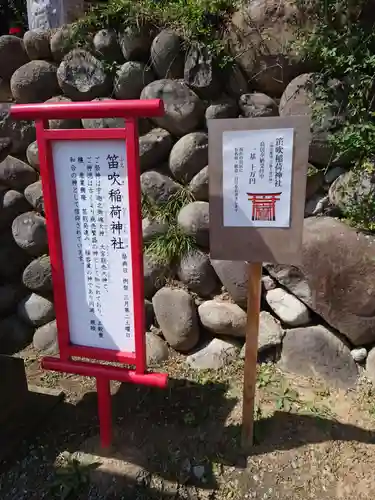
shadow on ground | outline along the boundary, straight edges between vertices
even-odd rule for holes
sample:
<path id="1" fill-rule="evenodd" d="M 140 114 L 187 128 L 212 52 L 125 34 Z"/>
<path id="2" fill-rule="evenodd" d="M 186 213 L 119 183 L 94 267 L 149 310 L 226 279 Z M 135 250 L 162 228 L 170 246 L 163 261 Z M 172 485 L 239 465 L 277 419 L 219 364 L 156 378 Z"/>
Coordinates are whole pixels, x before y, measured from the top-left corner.
<path id="1" fill-rule="evenodd" d="M 89 485 L 80 485 L 80 491 L 69 497 L 79 499 L 120 498 L 136 500 L 147 499 L 198 499 L 194 492 L 217 488 L 214 472 L 222 465 L 246 467 L 246 457 L 240 446 L 240 434 L 239 415 L 232 413 L 238 399 L 228 396 L 228 385 L 221 383 L 199 384 L 183 380 L 171 380 L 167 390 L 122 385 L 113 397 L 113 405 L 115 434 L 113 449 L 107 454 L 101 451 L 98 442 L 97 402 L 95 393 L 87 393 L 77 405 L 65 402 L 57 406 L 53 414 L 49 414 L 44 427 L 37 430 L 33 437 L 24 442 L 12 459 L 2 463 L 0 484 L 1 500 L 45 498 L 52 499 L 62 497 L 52 492 L 50 487 L 55 475 L 54 463 L 57 456 L 64 451 L 91 456 L 98 466 L 91 471 Z M 360 428 L 317 416 L 278 412 L 271 417 L 256 422 L 255 431 L 256 444 L 250 451 L 251 456 L 279 450 L 293 449 L 309 443 L 318 443 L 333 440 L 356 441 L 375 444 L 375 433 Z"/>

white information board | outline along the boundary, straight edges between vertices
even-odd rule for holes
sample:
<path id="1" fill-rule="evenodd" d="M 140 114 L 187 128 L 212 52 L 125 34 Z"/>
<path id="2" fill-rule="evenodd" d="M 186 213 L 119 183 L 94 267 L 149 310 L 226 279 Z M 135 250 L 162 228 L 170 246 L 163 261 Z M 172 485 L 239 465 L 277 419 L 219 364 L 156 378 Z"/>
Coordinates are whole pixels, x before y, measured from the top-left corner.
<path id="1" fill-rule="evenodd" d="M 227 131 L 223 132 L 223 212 L 224 226 L 233 227 L 290 227 L 292 180 L 293 146 L 294 131 L 291 127 L 284 129 L 276 129 Z"/>
<path id="2" fill-rule="evenodd" d="M 125 140 L 75 140 L 52 142 L 53 161 L 59 216 L 66 288 L 71 344 L 118 350 L 125 352 L 135 352 L 133 288 L 131 265 L 129 198 Z"/>

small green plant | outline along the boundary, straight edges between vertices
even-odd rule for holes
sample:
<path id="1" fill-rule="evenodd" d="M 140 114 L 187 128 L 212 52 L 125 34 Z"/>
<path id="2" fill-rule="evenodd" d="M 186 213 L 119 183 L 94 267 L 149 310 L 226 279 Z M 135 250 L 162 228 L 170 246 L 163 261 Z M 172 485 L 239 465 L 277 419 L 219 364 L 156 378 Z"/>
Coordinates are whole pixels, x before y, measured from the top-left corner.
<path id="1" fill-rule="evenodd" d="M 152 202 L 148 196 L 142 195 L 142 216 L 159 221 L 168 225 L 166 232 L 156 236 L 149 241 L 145 243 L 145 253 L 157 261 L 167 264 L 173 264 L 180 258 L 194 249 L 195 245 L 194 238 L 185 234 L 180 228 L 177 223 L 177 218 L 178 214 L 183 207 L 195 199 L 187 188 L 182 187 L 164 203 L 158 204 Z"/>
<path id="2" fill-rule="evenodd" d="M 58 495 L 61 500 L 66 500 L 70 498 L 76 498 L 76 496 L 85 484 L 86 485 L 89 481 L 89 475 L 91 471 L 97 468 L 100 464 L 96 462 L 88 464 L 81 464 L 79 460 L 78 460 L 68 455 L 62 457 L 62 462 L 55 471 L 56 479 L 51 485 L 51 492 Z"/>
<path id="3" fill-rule="evenodd" d="M 279 410 L 283 410 L 289 412 L 296 405 L 300 405 L 300 401 L 298 392 L 294 390 L 287 387 L 285 388 L 284 388 L 281 395 L 277 398 L 276 403 L 276 408 Z"/>
<path id="4" fill-rule="evenodd" d="M 273 367 L 275 366 L 270 363 L 265 363 L 267 364 L 262 364 L 258 367 L 257 372 L 257 381 L 256 383 L 258 388 L 263 388 L 273 384 L 276 383 L 275 372 L 275 368 Z"/>

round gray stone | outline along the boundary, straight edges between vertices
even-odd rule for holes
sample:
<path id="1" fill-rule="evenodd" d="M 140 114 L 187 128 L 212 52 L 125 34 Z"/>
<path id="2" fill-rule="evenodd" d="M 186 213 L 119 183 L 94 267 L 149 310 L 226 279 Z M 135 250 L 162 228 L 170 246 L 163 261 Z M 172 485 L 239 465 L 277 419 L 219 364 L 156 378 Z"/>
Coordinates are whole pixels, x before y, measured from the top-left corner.
<path id="1" fill-rule="evenodd" d="M 209 243 L 209 205 L 207 202 L 197 201 L 189 204 L 182 208 L 178 215 L 178 223 L 182 230 L 185 234 L 194 238 L 197 244 L 204 247 L 208 247 Z"/>
<path id="2" fill-rule="evenodd" d="M 189 293 L 181 289 L 175 289 L 164 287 L 155 294 L 152 300 L 156 318 L 165 338 L 169 345 L 178 351 L 186 352 L 192 349 L 197 343 L 199 339 L 199 329 L 198 320 L 195 303 Z"/>
<path id="3" fill-rule="evenodd" d="M 163 339 L 156 335 L 151 332 L 146 332 L 146 353 L 147 365 L 158 364 L 168 359 L 169 355 L 169 351 L 168 347 L 166 343 Z"/>
<path id="4" fill-rule="evenodd" d="M 208 107 L 205 114 L 206 120 L 211 119 L 236 118 L 237 118 L 239 113 L 239 109 L 237 104 L 235 100 L 229 97 L 225 97 L 212 102 Z"/>
<path id="5" fill-rule="evenodd" d="M 227 335 L 233 337 L 240 337 L 242 338 L 246 336 L 247 315 L 238 305 L 227 302 L 221 302 L 213 300 L 205 302 L 199 306 L 198 311 L 199 317 L 204 327 L 212 333 L 216 335 Z"/>
<path id="6" fill-rule="evenodd" d="M 56 75 L 57 69 L 54 64 L 40 60 L 35 60 L 27 63 L 14 72 L 11 79 L 11 89 L 14 99 L 19 103 L 43 102 L 59 92 L 59 87 Z"/>
<path id="7" fill-rule="evenodd" d="M 30 210 L 30 206 L 24 196 L 20 192 L 13 190 L 0 190 L 0 230 L 10 226 L 14 218 L 23 213 Z"/>
<path id="8" fill-rule="evenodd" d="M 50 258 L 48 255 L 44 255 L 32 261 L 25 269 L 23 273 L 22 280 L 23 284 L 30 290 L 41 294 L 48 293 L 52 292 L 52 284 L 51 265 Z"/>
<path id="9" fill-rule="evenodd" d="M 35 125 L 33 121 L 18 120 L 14 120 L 10 117 L 9 110 L 9 104 L 0 104 L 0 136 L 11 139 L 12 146 L 10 154 L 22 156 L 24 155 L 29 144 L 35 140 L 36 136 Z"/>
<path id="10" fill-rule="evenodd" d="M 25 189 L 24 194 L 26 199 L 34 209 L 40 213 L 44 214 L 44 201 L 41 181 L 40 180 L 30 185 Z"/>
<path id="11" fill-rule="evenodd" d="M 63 58 L 69 51 L 73 49 L 72 31 L 70 27 L 66 26 L 58 29 L 52 34 L 50 41 L 50 47 L 53 59 L 57 62 L 60 63 Z"/>
<path id="12" fill-rule="evenodd" d="M 111 87 L 111 78 L 106 72 L 102 62 L 86 51 L 81 49 L 74 49 L 65 56 L 57 71 L 57 77 L 60 87 L 65 94 L 72 99 L 78 101 L 86 101 L 91 100 L 97 97 L 105 97 L 110 93 Z"/>
<path id="13" fill-rule="evenodd" d="M 151 59 L 154 70 L 158 77 L 162 79 L 167 78 L 176 79 L 183 78 L 184 72 L 184 55 L 182 41 L 179 35 L 170 29 L 164 29 L 154 39 L 151 46 Z"/>
<path id="14" fill-rule="evenodd" d="M 362 363 L 366 360 L 367 356 L 367 349 L 364 347 L 360 348 L 358 348 L 352 349 L 350 353 L 354 361 L 358 363 Z"/>
<path id="15" fill-rule="evenodd" d="M 38 178 L 38 174 L 32 167 L 21 160 L 12 156 L 8 155 L 0 164 L 0 182 L 8 186 L 13 189 L 22 191 L 30 184 L 34 183 Z"/>
<path id="16" fill-rule="evenodd" d="M 55 119 L 49 120 L 49 129 L 68 129 L 81 128 L 82 124 L 80 119 L 66 118 L 68 119 Z M 51 99 L 46 100 L 46 104 L 59 103 L 71 103 L 72 100 L 65 96 L 58 95 L 50 98 Z M 29 163 L 33 166 L 32 162 Z M 40 168 L 34 167 L 38 169 Z"/>
<path id="17" fill-rule="evenodd" d="M 3 354 L 13 354 L 25 348 L 32 340 L 34 329 L 33 327 L 20 320 L 16 315 L 11 315 L 4 319 L 0 320 L 0 349 Z"/>
<path id="18" fill-rule="evenodd" d="M 0 37 L 0 77 L 9 80 L 17 69 L 28 62 L 29 58 L 26 52 L 23 40 L 15 36 L 11 35 L 4 35 Z"/>
<path id="19" fill-rule="evenodd" d="M 58 348 L 57 328 L 56 321 L 54 320 L 38 328 L 35 332 L 33 338 L 33 345 L 36 350 L 44 352 L 44 354 L 52 355 L 57 353 L 59 349 Z"/>
<path id="20" fill-rule="evenodd" d="M 310 314 L 308 308 L 299 299 L 285 291 L 283 288 L 275 288 L 267 292 L 265 297 L 267 302 L 273 311 L 280 319 L 284 323 L 290 326 L 304 326 L 310 322 Z"/>
<path id="21" fill-rule="evenodd" d="M 164 105 L 165 115 L 153 119 L 154 122 L 174 135 L 180 137 L 197 129 L 204 119 L 205 107 L 203 103 L 197 95 L 182 81 L 178 80 L 163 79 L 152 82 L 144 88 L 141 94 L 141 99 L 163 99 Z"/>
<path id="22" fill-rule="evenodd" d="M 139 155 L 141 172 L 149 169 L 156 168 L 162 163 L 168 159 L 168 156 L 172 148 L 173 144 L 172 136 L 168 131 L 161 128 L 155 128 L 139 138 Z"/>
<path id="23" fill-rule="evenodd" d="M 45 218 L 33 212 L 27 212 L 20 215 L 15 218 L 12 225 L 12 233 L 15 241 L 18 245 L 21 248 L 31 255 L 38 256 L 48 252 L 48 247 L 46 227 L 46 223 Z"/>
<path id="24" fill-rule="evenodd" d="M 146 61 L 149 59 L 150 49 L 152 41 L 152 36 L 149 29 L 146 27 L 139 28 L 135 27 L 127 27 L 123 32 L 119 34 L 119 41 L 123 56 L 128 61 Z"/>
<path id="25" fill-rule="evenodd" d="M 256 118 L 257 117 L 266 117 L 279 116 L 278 107 L 275 101 L 271 98 L 265 94 L 261 93 L 250 93 L 241 95 L 239 101 L 239 105 L 243 116 L 248 117 Z"/>
<path id="26" fill-rule="evenodd" d="M 347 389 L 352 387 L 356 384 L 358 376 L 358 370 L 347 346 L 332 332 L 320 325 L 287 330 L 284 337 L 281 357 L 279 365 L 281 369 L 290 372 L 309 377 L 320 377 L 332 385 Z"/>
<path id="27" fill-rule="evenodd" d="M 50 46 L 50 41 L 51 33 L 49 30 L 41 29 L 36 29 L 28 31 L 24 34 L 23 40 L 25 49 L 28 56 L 31 60 L 50 60 L 52 57 Z"/>
<path id="28" fill-rule="evenodd" d="M 248 267 L 246 262 L 240 261 L 231 261 L 215 260 L 211 259 L 211 263 L 215 271 L 226 290 L 228 291 L 234 301 L 243 308 L 246 308 L 247 304 L 247 286 Z"/>
<path id="29" fill-rule="evenodd" d="M 54 306 L 52 302 L 46 298 L 42 296 L 33 293 L 21 300 L 18 306 L 17 313 L 21 320 L 25 321 L 28 324 L 37 327 L 42 326 L 51 321 L 55 319 L 55 315 Z"/>
<path id="30" fill-rule="evenodd" d="M 208 135 L 204 132 L 192 132 L 179 139 L 173 147 L 170 154 L 169 161 L 169 168 L 176 179 L 186 184 L 191 181 L 194 176 L 208 164 Z"/>
<path id="31" fill-rule="evenodd" d="M 35 170 L 40 171 L 40 167 L 38 149 L 37 141 L 33 141 L 28 147 L 26 152 L 26 156 L 29 163 Z"/>
<path id="32" fill-rule="evenodd" d="M 198 249 L 194 249 L 183 256 L 180 260 L 177 272 L 178 278 L 193 292 L 203 297 L 209 297 L 218 287 L 219 283 L 215 272 L 211 265 L 208 255 L 204 252 Z"/>
<path id="33" fill-rule="evenodd" d="M 260 311 L 259 326 L 258 351 L 260 353 L 268 349 L 279 346 L 282 342 L 284 332 L 281 327 L 279 322 L 269 313 L 265 311 Z M 245 353 L 246 345 L 245 343 L 241 351 L 241 358 L 245 358 Z"/>
<path id="34" fill-rule="evenodd" d="M 232 339 L 225 339 L 214 338 L 201 348 L 192 354 L 186 357 L 186 362 L 191 368 L 207 370 L 208 369 L 219 369 L 224 367 L 236 358 L 238 354 L 239 348 L 238 344 Z"/>
<path id="35" fill-rule="evenodd" d="M 102 58 L 108 61 L 119 62 L 123 61 L 123 57 L 116 32 L 110 29 L 103 29 L 96 33 L 93 39 L 93 45 L 96 53 L 98 57 Z"/>
<path id="36" fill-rule="evenodd" d="M 191 44 L 186 55 L 184 69 L 184 79 L 191 89 L 204 99 L 214 99 L 219 97 L 221 93 L 221 84 L 214 58 L 212 54 L 205 45 Z"/>
<path id="37" fill-rule="evenodd" d="M 146 171 L 141 176 L 141 192 L 145 195 L 156 204 L 161 204 L 165 203 L 175 194 L 180 190 L 180 186 L 169 177 L 162 174 L 156 171 Z"/>
<path id="38" fill-rule="evenodd" d="M 144 279 L 144 294 L 147 299 L 151 298 L 157 290 L 164 286 L 166 278 L 170 274 L 170 270 L 165 263 L 157 261 L 150 256 L 146 254 L 143 259 Z"/>
<path id="39" fill-rule="evenodd" d="M 144 87 L 156 79 L 150 67 L 141 62 L 133 61 L 127 61 L 119 69 L 116 74 L 114 86 L 115 97 L 118 99 L 139 99 L 139 98 Z"/>
<path id="40" fill-rule="evenodd" d="M 194 197 L 198 201 L 209 201 L 209 178 L 208 165 L 199 172 L 194 176 L 190 182 L 189 187 L 190 191 Z"/>

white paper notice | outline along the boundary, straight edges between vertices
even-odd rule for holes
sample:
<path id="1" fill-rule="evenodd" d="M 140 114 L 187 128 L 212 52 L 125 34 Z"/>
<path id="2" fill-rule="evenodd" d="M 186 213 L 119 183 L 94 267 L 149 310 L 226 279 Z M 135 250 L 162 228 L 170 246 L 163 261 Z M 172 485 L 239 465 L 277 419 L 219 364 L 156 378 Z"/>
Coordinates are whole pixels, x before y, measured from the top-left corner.
<path id="1" fill-rule="evenodd" d="M 95 347 L 131 352 L 135 351 L 132 272 L 131 263 L 129 200 L 125 140 L 101 140 L 97 141 L 77 140 L 75 141 L 55 141 L 52 146 L 63 256 L 71 342 L 75 345 Z"/>
<path id="2" fill-rule="evenodd" d="M 272 129 L 248 131 L 227 131 L 223 133 L 223 196 L 224 226 L 237 227 L 290 227 L 290 220 L 292 181 L 293 146 L 294 131 L 291 127 L 287 129 Z"/>

